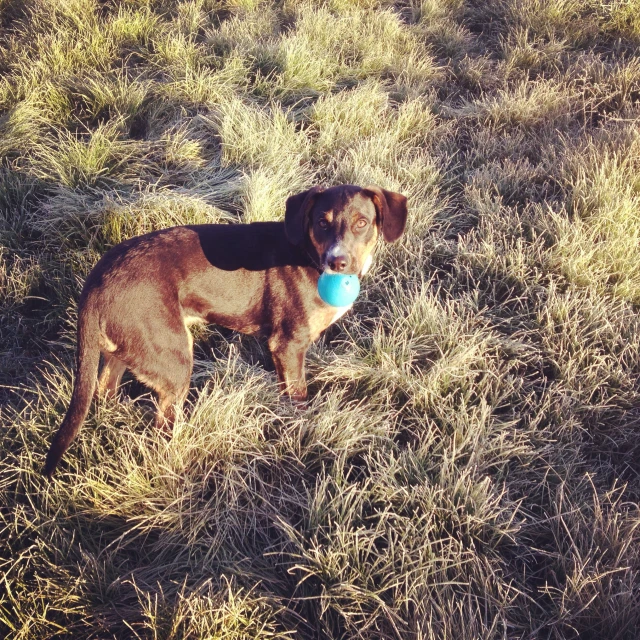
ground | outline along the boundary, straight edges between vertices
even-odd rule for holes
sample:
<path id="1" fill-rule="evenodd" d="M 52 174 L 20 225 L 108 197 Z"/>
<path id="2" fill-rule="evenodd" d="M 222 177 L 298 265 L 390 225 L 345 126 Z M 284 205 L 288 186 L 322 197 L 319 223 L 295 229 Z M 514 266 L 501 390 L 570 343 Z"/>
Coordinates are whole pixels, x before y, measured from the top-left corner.
<path id="1" fill-rule="evenodd" d="M 0 0 L 0 621 L 0 636 L 15 638 L 195 638 L 636 639 L 640 626 L 640 6 L 639 0 L 328 0 L 324 2 L 241 0 Z M 196 364 L 187 411 L 169 442 L 152 428 L 153 403 L 143 386 L 128 379 L 121 400 L 96 403 L 52 484 L 40 476 L 45 453 L 69 403 L 74 371 L 76 301 L 85 276 L 105 249 L 132 235 L 180 223 L 283 219 L 285 198 L 311 185 L 376 184 L 409 197 L 410 223 L 401 243 L 380 247 L 353 311 L 327 332 L 308 354 L 311 406 L 301 410 L 281 400 L 264 343 L 211 327 L 196 334 Z"/>

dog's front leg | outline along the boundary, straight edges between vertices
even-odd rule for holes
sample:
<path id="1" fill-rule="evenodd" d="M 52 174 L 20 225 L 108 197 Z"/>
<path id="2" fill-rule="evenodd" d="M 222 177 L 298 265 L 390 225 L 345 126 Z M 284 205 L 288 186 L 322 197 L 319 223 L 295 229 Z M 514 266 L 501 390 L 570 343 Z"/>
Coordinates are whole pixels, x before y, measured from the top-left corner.
<path id="1" fill-rule="evenodd" d="M 306 340 L 285 340 L 279 336 L 273 336 L 269 341 L 269 346 L 276 370 L 282 393 L 288 395 L 296 403 L 303 404 L 307 397 L 307 388 L 305 374 L 305 356 L 310 343 Z"/>

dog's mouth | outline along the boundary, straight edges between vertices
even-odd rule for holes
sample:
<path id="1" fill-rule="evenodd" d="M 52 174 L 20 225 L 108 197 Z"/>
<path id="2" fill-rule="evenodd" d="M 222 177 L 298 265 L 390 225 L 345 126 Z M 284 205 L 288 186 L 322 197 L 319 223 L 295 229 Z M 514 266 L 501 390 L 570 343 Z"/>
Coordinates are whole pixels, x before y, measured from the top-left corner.
<path id="1" fill-rule="evenodd" d="M 363 276 L 367 273 L 371 266 L 373 261 L 373 255 L 370 253 L 366 258 L 358 274 L 359 278 Z"/>
<path id="2" fill-rule="evenodd" d="M 360 275 L 360 272 L 356 272 L 349 269 L 333 269 L 325 264 L 322 269 L 322 273 L 327 273 L 330 275 L 336 275 L 347 276 Z"/>
<path id="3" fill-rule="evenodd" d="M 334 275 L 356 275 L 359 277 L 361 274 L 362 270 L 355 270 L 346 268 L 344 269 L 335 269 L 325 264 L 323 267 L 323 273 Z"/>
<path id="4" fill-rule="evenodd" d="M 328 263 L 326 259 L 323 261 L 322 268 L 323 272 L 329 274 L 352 275 L 356 275 L 360 278 L 366 274 L 372 265 L 373 257 L 370 253 L 358 268 L 350 268 L 348 267 L 357 263 L 356 259 L 351 259 L 348 264 L 349 266 L 342 269 L 336 269 L 331 267 Z"/>

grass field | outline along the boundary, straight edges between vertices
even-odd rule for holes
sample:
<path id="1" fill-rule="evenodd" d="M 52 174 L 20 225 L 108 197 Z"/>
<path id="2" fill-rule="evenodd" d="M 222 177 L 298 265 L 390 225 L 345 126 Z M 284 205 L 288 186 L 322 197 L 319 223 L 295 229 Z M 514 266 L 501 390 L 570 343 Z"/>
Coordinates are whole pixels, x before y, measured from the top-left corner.
<path id="1" fill-rule="evenodd" d="M 547 0 L 279 0 L 0 0 L 0 636 L 19 639 L 71 638 L 530 639 L 637 639 L 640 634 L 640 0 Z M 69 403 L 74 367 L 76 302 L 83 280 L 105 249 L 132 235 L 181 223 L 282 219 L 286 196 L 318 183 L 379 184 L 409 197 L 408 232 L 398 245 L 381 246 L 358 303 L 308 353 L 311 406 L 302 411 L 279 399 L 272 365 L 263 342 L 212 327 L 198 332 L 190 407 L 169 442 L 152 429 L 153 404 L 144 387 L 128 379 L 121 403 L 98 402 L 51 484 L 40 475 L 44 455 Z"/>

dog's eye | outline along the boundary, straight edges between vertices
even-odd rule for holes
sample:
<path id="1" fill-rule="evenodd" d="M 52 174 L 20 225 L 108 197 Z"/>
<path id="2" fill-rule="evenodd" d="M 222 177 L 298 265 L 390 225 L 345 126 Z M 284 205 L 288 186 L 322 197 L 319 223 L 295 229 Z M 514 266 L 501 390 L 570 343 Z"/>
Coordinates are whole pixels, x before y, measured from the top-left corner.
<path id="1" fill-rule="evenodd" d="M 321 219 L 320 221 L 319 219 L 318 225 L 321 229 L 326 230 L 329 226 L 329 224 L 327 220 L 325 219 Z"/>
<path id="2" fill-rule="evenodd" d="M 368 224 L 367 220 L 363 219 L 361 219 L 356 223 L 355 227 L 361 229 L 367 226 Z"/>

